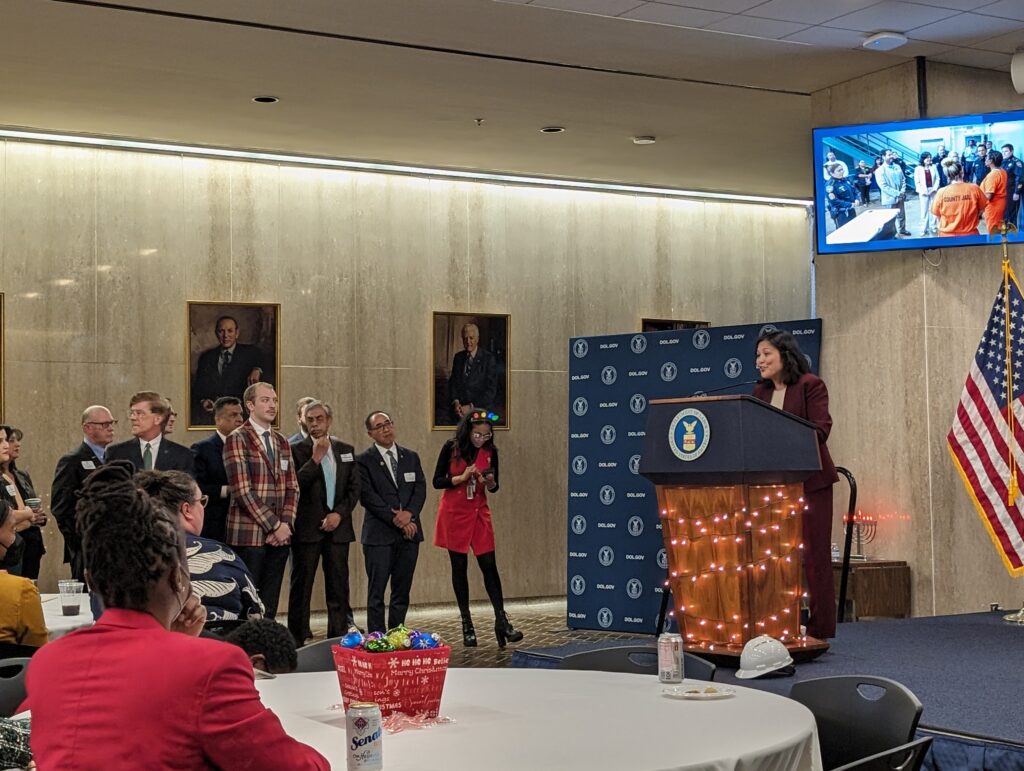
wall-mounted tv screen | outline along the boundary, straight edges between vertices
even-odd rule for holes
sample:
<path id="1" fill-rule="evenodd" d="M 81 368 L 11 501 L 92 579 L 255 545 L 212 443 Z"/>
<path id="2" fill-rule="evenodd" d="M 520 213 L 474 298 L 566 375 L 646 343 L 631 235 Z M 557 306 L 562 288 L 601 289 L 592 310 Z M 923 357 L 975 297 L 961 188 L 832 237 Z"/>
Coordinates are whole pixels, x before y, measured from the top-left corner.
<path id="1" fill-rule="evenodd" d="M 1001 236 L 996 229 L 1002 220 L 1020 226 L 1024 181 L 1024 111 L 814 129 L 814 142 L 817 248 L 819 253 L 938 248 L 1001 242 Z M 1009 241 L 1024 242 L 1021 232 L 1010 233 Z"/>

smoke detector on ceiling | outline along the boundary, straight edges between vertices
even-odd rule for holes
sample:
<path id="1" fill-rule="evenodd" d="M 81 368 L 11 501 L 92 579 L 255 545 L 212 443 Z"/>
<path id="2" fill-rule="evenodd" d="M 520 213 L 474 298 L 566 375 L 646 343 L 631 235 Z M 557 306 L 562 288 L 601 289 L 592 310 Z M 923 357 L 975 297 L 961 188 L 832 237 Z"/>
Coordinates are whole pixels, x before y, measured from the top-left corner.
<path id="1" fill-rule="evenodd" d="M 882 31 L 874 34 L 865 39 L 861 45 L 866 49 L 876 51 L 888 51 L 893 50 L 907 43 L 907 37 L 901 33 L 889 31 Z"/>

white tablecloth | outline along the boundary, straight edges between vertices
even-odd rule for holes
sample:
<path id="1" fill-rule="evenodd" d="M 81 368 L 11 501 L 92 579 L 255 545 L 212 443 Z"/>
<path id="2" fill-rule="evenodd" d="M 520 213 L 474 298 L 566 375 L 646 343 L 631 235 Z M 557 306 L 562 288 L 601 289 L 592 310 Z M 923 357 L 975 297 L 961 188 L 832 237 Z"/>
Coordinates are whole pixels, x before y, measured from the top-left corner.
<path id="1" fill-rule="evenodd" d="M 797 702 L 766 692 L 736 687 L 736 697 L 717 701 L 688 701 L 666 698 L 655 676 L 519 668 L 513 669 L 453 669 L 448 671 L 440 715 L 455 719 L 455 723 L 383 736 L 384 767 L 389 771 L 503 771 L 679 770 L 722 771 L 821 771 L 821 761 L 813 715 Z M 341 701 L 336 673 L 305 673 L 256 682 L 265 704 L 277 713 L 289 734 L 319 750 L 338 769 L 346 769 L 344 713 L 329 708 Z"/>
<path id="2" fill-rule="evenodd" d="M 76 616 L 63 616 L 59 594 L 42 594 L 41 596 L 44 619 L 50 642 L 74 630 L 95 623 L 89 599 L 89 594 L 83 592 L 80 607 L 80 613 Z"/>

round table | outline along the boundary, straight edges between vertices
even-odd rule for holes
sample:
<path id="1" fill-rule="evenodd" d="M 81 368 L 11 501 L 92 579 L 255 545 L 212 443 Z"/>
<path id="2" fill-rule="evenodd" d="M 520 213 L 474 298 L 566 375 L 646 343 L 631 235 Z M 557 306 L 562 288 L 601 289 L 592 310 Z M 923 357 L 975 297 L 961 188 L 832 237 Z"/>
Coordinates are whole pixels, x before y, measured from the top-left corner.
<path id="1" fill-rule="evenodd" d="M 562 771 L 640 770 L 761 771 L 821 771 L 821 763 L 815 723 L 811 712 L 797 702 L 764 691 L 735 687 L 736 697 L 713 701 L 691 701 L 666 698 L 655 676 L 595 672 L 513 668 L 509 669 L 449 669 L 439 714 L 457 721 L 423 730 L 408 730 L 383 737 L 384 767 L 390 771 L 454 771 L 558 769 Z M 335 672 L 286 675 L 256 682 L 264 703 L 279 716 L 288 734 L 318 749 L 338 770 L 346 767 L 346 737 L 343 711 L 331 708 L 342 700 Z M 703 688 L 710 684 L 687 681 Z"/>
<path id="2" fill-rule="evenodd" d="M 41 594 L 42 606 L 44 619 L 50 642 L 74 630 L 94 623 L 94 618 L 90 603 L 90 594 L 83 593 L 80 603 L 80 613 L 75 616 L 63 616 L 59 594 Z"/>

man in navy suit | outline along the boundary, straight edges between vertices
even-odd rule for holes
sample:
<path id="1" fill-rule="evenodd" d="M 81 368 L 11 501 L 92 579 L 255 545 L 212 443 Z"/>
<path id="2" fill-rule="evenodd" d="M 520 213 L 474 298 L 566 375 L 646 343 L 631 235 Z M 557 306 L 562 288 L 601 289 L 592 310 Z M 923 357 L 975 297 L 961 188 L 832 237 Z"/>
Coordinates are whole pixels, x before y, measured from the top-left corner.
<path id="1" fill-rule="evenodd" d="M 394 423 L 387 413 L 375 410 L 366 418 L 365 424 L 373 445 L 357 456 L 360 475 L 360 502 L 365 511 L 361 536 L 368 579 L 367 618 L 367 632 L 384 631 L 404 623 L 420 544 L 423 540 L 420 513 L 426 498 L 426 481 L 418 455 L 412 450 L 399 446 L 395 441 Z M 384 594 L 390 580 L 391 588 L 387 624 L 385 628 Z"/>
<path id="2" fill-rule="evenodd" d="M 101 405 L 91 405 L 82 412 L 83 442 L 78 448 L 62 456 L 57 464 L 51 489 L 51 510 L 64 538 L 64 563 L 70 563 L 71 575 L 78 580 L 84 580 L 81 539 L 76 526 L 76 514 L 77 494 L 83 487 L 85 478 L 103 464 L 107 447 L 112 443 L 117 422 L 107 408 Z"/>
<path id="3" fill-rule="evenodd" d="M 265 361 L 265 357 L 257 346 L 237 342 L 241 331 L 236 320 L 230 316 L 222 316 L 216 320 L 215 332 L 219 345 L 200 354 L 191 387 L 191 401 L 192 425 L 209 425 L 212 420 L 215 400 L 221 396 L 235 396 L 241 398 L 246 388 L 253 383 L 263 380 L 273 385 L 273 375 Z"/>
<path id="4" fill-rule="evenodd" d="M 223 448 L 227 437 L 243 423 L 242 401 L 233 395 L 217 398 L 214 407 L 214 418 L 217 432 L 206 439 L 196 442 L 191 446 L 195 467 L 195 478 L 202 493 L 208 497 L 203 524 L 200 536 L 224 543 L 226 534 L 226 521 L 230 498 L 230 489 L 223 461 Z"/>
<path id="5" fill-rule="evenodd" d="M 189 449 L 164 437 L 162 431 L 171 410 L 169 402 L 156 392 L 144 391 L 132 395 L 130 402 L 129 416 L 133 439 L 109 446 L 104 457 L 106 462 L 118 459 L 128 460 L 139 470 L 181 470 L 194 477 L 194 463 L 192 454 Z"/>

